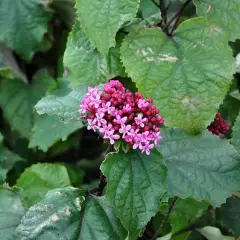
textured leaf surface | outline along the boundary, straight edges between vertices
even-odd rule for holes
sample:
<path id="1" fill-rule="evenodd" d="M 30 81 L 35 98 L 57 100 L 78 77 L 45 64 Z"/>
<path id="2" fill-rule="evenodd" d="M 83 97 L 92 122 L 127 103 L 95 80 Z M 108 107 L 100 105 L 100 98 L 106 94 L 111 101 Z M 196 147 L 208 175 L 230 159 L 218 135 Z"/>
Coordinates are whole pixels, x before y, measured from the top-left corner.
<path id="1" fill-rule="evenodd" d="M 240 174 L 239 167 L 240 165 L 239 156 L 236 150 L 230 145 L 228 140 L 223 140 L 218 137 L 211 135 L 208 131 L 196 136 L 190 136 L 186 134 L 181 130 L 178 129 L 172 130 L 167 129 L 162 132 L 163 140 L 157 146 L 158 150 L 162 153 L 166 160 L 168 169 L 168 177 L 167 181 L 168 185 L 168 193 L 174 196 L 178 196 L 185 198 L 189 196 L 199 200 L 210 200 L 215 205 L 220 205 L 235 191 L 239 189 Z"/>
<path id="2" fill-rule="evenodd" d="M 47 31 L 48 22 L 50 19 L 51 14 L 42 8 L 44 7 L 40 5 L 40 0 L 0 0 L 0 41 L 4 43 L 7 47 L 14 50 L 21 55 L 27 60 L 30 60 L 34 52 L 38 48 L 43 36 Z"/>
<path id="3" fill-rule="evenodd" d="M 82 121 L 76 121 L 72 122 L 64 123 L 56 116 L 42 115 L 40 115 L 35 122 L 32 132 L 32 135 L 30 139 L 29 147 L 32 148 L 37 147 L 43 151 L 45 152 L 58 141 L 60 140 L 65 141 L 69 135 L 75 131 L 83 126 Z"/>
<path id="4" fill-rule="evenodd" d="M 208 19 L 216 22 L 228 33 L 229 37 L 230 40 L 233 41 L 237 39 L 240 39 L 240 24 L 239 26 L 240 18 L 240 1 L 238 0 L 193 0 L 197 8 L 197 14 L 204 17 Z"/>
<path id="5" fill-rule="evenodd" d="M 78 111 L 80 107 L 80 103 L 87 91 L 87 87 L 85 86 L 81 86 L 81 88 L 77 89 L 71 89 L 67 87 L 67 83 L 63 82 L 60 86 L 60 88 L 56 90 L 56 91 L 40 100 L 36 105 L 35 108 L 37 110 L 38 114 L 46 114 L 51 115 L 58 116 L 62 121 L 67 122 L 73 119 L 77 119 L 81 116 L 80 115 Z"/>
<path id="6" fill-rule="evenodd" d="M 240 114 L 239 114 L 234 124 L 232 131 L 232 137 L 231 142 L 234 146 L 236 150 L 240 153 Z"/>
<path id="7" fill-rule="evenodd" d="M 120 53 L 119 46 L 110 49 L 109 53 L 105 56 L 99 53 L 92 43 L 87 39 L 82 30 L 80 26 L 79 22 L 76 22 L 71 33 L 70 34 L 68 39 L 67 46 L 64 56 L 64 64 L 67 69 L 68 75 L 72 85 L 78 86 L 83 84 L 90 85 L 98 85 L 99 83 L 103 83 L 116 76 L 124 75 L 124 70 L 120 62 Z"/>
<path id="8" fill-rule="evenodd" d="M 126 235 L 126 231 L 121 224 L 120 220 L 116 216 L 114 209 L 109 204 L 104 197 L 98 197 L 92 196 L 87 200 L 86 200 L 80 232 L 79 240 L 92 239 L 100 239 L 117 240 L 121 240 L 125 239 Z"/>
<path id="9" fill-rule="evenodd" d="M 108 183 L 106 197 L 111 203 L 115 207 L 117 215 L 120 219 L 123 225 L 128 231 L 128 239 L 135 239 L 142 234 L 146 224 L 157 212 L 160 200 L 166 190 L 165 185 L 166 171 L 161 154 L 158 154 L 157 151 L 152 151 L 150 157 L 137 151 L 131 151 L 126 154 L 122 152 L 108 155 L 106 159 L 101 166 L 102 173 L 107 177 Z"/>
<path id="10" fill-rule="evenodd" d="M 178 199 L 175 204 L 173 209 L 171 212 L 169 219 L 170 222 L 172 227 L 172 233 L 175 233 L 185 228 L 194 223 L 195 220 L 202 215 L 203 212 L 208 209 L 208 204 L 205 202 L 199 202 L 189 198 L 186 199 Z"/>
<path id="11" fill-rule="evenodd" d="M 67 170 L 64 166 L 58 164 L 54 164 L 44 163 L 43 164 L 39 163 L 31 166 L 25 170 L 17 181 L 17 186 L 23 189 L 23 195 L 26 202 L 29 207 L 43 199 L 48 191 L 56 188 L 65 187 L 70 185 L 70 181 Z"/>
<path id="12" fill-rule="evenodd" d="M 33 107 L 41 97 L 45 95 L 46 90 L 53 84 L 52 78 L 46 74 L 40 73 L 35 76 L 32 83 L 28 85 L 19 80 L 14 79 L 9 81 L 9 79 L 3 80 L 0 85 L 0 104 L 3 110 L 4 115 L 10 123 L 12 128 L 20 132 L 21 135 L 27 138 L 30 136 L 31 131 L 33 124 L 34 119 L 33 114 Z"/>
<path id="13" fill-rule="evenodd" d="M 217 208 L 217 218 L 223 226 L 230 230 L 235 236 L 240 236 L 240 198 L 235 196 L 230 197 L 232 198 L 227 199 L 226 203 L 222 205 L 218 210 Z"/>
<path id="14" fill-rule="evenodd" d="M 115 0 L 100 0 L 96 1 L 82 0 L 76 0 L 77 15 L 85 32 L 89 39 L 93 41 L 95 45 L 102 54 L 107 54 L 110 47 L 115 46 L 115 36 L 118 30 L 124 22 L 132 20 L 135 16 L 137 12 L 140 0 L 127 0 L 123 1 Z"/>
<path id="15" fill-rule="evenodd" d="M 230 47 L 228 47 L 225 35 L 220 27 L 214 23 L 210 23 L 202 18 L 194 18 L 181 24 L 172 39 L 162 32 L 157 28 L 146 29 L 142 28 L 136 29 L 127 36 L 124 41 L 121 50 L 123 63 L 129 76 L 136 82 L 138 89 L 148 97 L 153 97 L 155 103 L 159 107 L 167 125 L 171 127 L 182 127 L 190 131 L 195 132 L 203 130 L 212 120 L 219 106 L 227 92 L 232 78 L 233 61 L 234 61 Z"/>
<path id="16" fill-rule="evenodd" d="M 0 235 L 1 239 L 8 240 L 12 240 L 17 239 L 15 234 L 15 230 L 16 228 L 20 223 L 22 217 L 25 213 L 25 209 L 21 201 L 19 193 L 17 188 L 13 188 L 12 190 L 8 189 L 6 189 L 0 186 Z"/>
<path id="17" fill-rule="evenodd" d="M 80 213 L 84 199 L 83 195 L 84 191 L 71 187 L 66 188 L 61 188 L 53 190 L 48 192 L 46 196 L 42 201 L 35 205 L 31 207 L 22 219 L 21 224 L 17 227 L 17 232 L 21 240 L 68 240 L 77 239 L 79 229 L 80 221 Z"/>

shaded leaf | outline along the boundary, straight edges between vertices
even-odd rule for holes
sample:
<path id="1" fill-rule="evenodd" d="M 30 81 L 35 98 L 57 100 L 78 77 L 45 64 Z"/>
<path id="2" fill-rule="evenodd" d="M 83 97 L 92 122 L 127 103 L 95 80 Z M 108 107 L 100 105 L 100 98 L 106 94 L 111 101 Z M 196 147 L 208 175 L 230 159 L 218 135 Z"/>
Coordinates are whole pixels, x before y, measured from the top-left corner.
<path id="1" fill-rule="evenodd" d="M 119 217 L 123 225 L 128 231 L 128 240 L 135 239 L 142 234 L 147 223 L 157 212 L 161 197 L 162 197 L 166 190 L 165 186 L 166 170 L 161 154 L 157 153 L 157 151 L 152 151 L 150 157 L 137 151 L 129 151 L 128 153 L 120 152 L 108 155 L 106 159 L 101 166 L 102 173 L 107 177 L 108 183 L 106 197 L 115 208 L 117 216 Z"/>
<path id="2" fill-rule="evenodd" d="M 231 142 L 234 146 L 236 150 L 240 153 L 240 113 L 237 118 L 236 119 L 236 120 L 232 129 L 232 137 Z"/>
<path id="3" fill-rule="evenodd" d="M 58 164 L 42 163 L 38 163 L 30 167 L 25 169 L 25 170 L 17 181 L 17 186 L 23 189 L 23 196 L 28 206 L 31 206 L 43 199 L 48 191 L 56 188 L 65 187 L 70 185 L 70 181 L 67 170 L 64 166 Z"/>
<path id="4" fill-rule="evenodd" d="M 199 232 L 205 237 L 209 240 L 234 240 L 234 238 L 232 237 L 222 235 L 221 231 L 218 228 L 210 226 L 208 226 L 201 229 L 196 230 Z"/>

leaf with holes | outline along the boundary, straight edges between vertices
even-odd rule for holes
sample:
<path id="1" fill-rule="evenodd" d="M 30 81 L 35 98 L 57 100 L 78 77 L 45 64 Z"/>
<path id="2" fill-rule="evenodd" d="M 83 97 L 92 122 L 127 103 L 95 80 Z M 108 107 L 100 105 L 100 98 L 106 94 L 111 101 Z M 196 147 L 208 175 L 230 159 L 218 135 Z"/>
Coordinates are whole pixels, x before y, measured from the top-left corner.
<path id="1" fill-rule="evenodd" d="M 216 206 L 221 204 L 235 191 L 239 189 L 240 174 L 239 167 L 240 166 L 239 155 L 228 140 L 224 140 L 212 135 L 208 131 L 196 136 L 190 136 L 186 134 L 181 130 L 177 129 L 167 129 L 162 131 L 163 139 L 157 146 L 157 148 L 163 155 L 166 161 L 168 169 L 167 186 L 168 184 L 168 194 L 174 196 L 179 196 L 183 198 L 190 197 L 200 200 L 209 200 Z"/>
<path id="2" fill-rule="evenodd" d="M 82 204 L 84 200 L 84 191 L 82 190 L 71 187 L 61 188 L 53 190 L 48 192 L 44 199 L 35 205 L 31 207 L 22 219 L 21 224 L 17 228 L 17 233 L 21 240 L 31 240 L 35 239 L 44 240 L 77 239 L 81 218 L 80 212 L 82 208 Z"/>
<path id="3" fill-rule="evenodd" d="M 103 54 L 107 54 L 110 47 L 115 46 L 115 37 L 118 30 L 124 22 L 133 20 L 136 15 L 138 8 L 140 0 L 129 0 L 125 1 L 113 0 L 100 0 L 96 1 L 82 0 L 77 0 L 76 3 L 77 12 L 77 16 L 80 21 L 86 36 L 88 36 L 90 40 L 92 40 L 99 51 Z"/>
<path id="4" fill-rule="evenodd" d="M 147 223 L 157 212 L 161 197 L 162 197 L 166 190 L 165 184 L 166 174 L 166 169 L 161 155 L 157 151 L 153 150 L 149 156 L 142 154 L 138 151 L 131 151 L 127 153 L 121 152 L 109 154 L 101 166 L 102 173 L 107 177 L 108 183 L 106 197 L 115 208 L 117 216 L 119 217 L 123 225 L 128 231 L 128 240 L 135 239 L 142 234 Z"/>
<path id="5" fill-rule="evenodd" d="M 112 208 L 104 197 L 91 196 L 86 200 L 85 204 L 80 233 L 79 240 L 92 239 L 100 239 L 117 240 L 121 240 L 125 239 L 126 235 L 126 231 L 123 227 L 120 221 L 117 217 L 113 207 Z"/>
<path id="6" fill-rule="evenodd" d="M 217 23 L 228 33 L 229 39 L 229 40 L 233 41 L 240 38 L 240 24 L 239 26 L 240 18 L 240 1 L 238 0 L 193 0 L 193 1 L 196 6 L 197 10 L 197 14 Z"/>
<path id="7" fill-rule="evenodd" d="M 20 132 L 21 135 L 27 138 L 31 137 L 30 136 L 31 130 L 33 126 L 34 119 L 33 112 L 33 107 L 42 96 L 44 96 L 48 88 L 54 84 L 53 80 L 47 73 L 41 72 L 35 76 L 31 84 L 26 84 L 19 80 L 14 79 L 12 80 L 7 79 L 2 81 L 0 84 L 0 104 L 3 110 L 4 115 L 8 120 L 12 128 Z"/>
<path id="8" fill-rule="evenodd" d="M 51 17 L 51 13 L 45 9 L 40 5 L 38 0 L 0 0 L 0 41 L 4 43 L 7 47 L 15 51 L 21 55 L 27 60 L 30 60 L 34 53 L 38 48 L 43 38 L 43 35 L 47 32 L 48 22 Z"/>
<path id="9" fill-rule="evenodd" d="M 38 114 L 46 114 L 50 115 L 57 116 L 59 117 L 61 121 L 68 122 L 71 120 L 76 119 L 74 120 L 79 119 L 80 115 L 78 111 L 80 107 L 80 102 L 87 92 L 87 86 L 81 86 L 81 88 L 70 89 L 67 82 L 65 81 L 60 83 L 60 87 L 49 95 L 43 98 L 35 105 L 35 109 L 37 110 Z"/>
<path id="10" fill-rule="evenodd" d="M 29 147 L 32 148 L 37 147 L 43 151 L 45 152 L 59 140 L 66 141 L 67 137 L 72 133 L 78 129 L 83 127 L 82 121 L 76 121 L 72 122 L 64 123 L 56 116 L 42 115 L 38 115 L 33 128 L 32 133 L 30 140 Z"/>
<path id="11" fill-rule="evenodd" d="M 116 76 L 124 76 L 124 69 L 120 61 L 120 54 L 119 43 L 115 48 L 111 48 L 107 56 L 103 56 L 86 37 L 80 27 L 80 23 L 76 22 L 71 33 L 68 38 L 67 47 L 64 56 L 64 64 L 67 70 L 67 75 L 72 85 L 78 86 L 83 84 L 90 85 L 98 85 L 99 83 L 103 83 Z"/>
<path id="12" fill-rule="evenodd" d="M 48 191 L 56 188 L 65 187 L 70 185 L 70 181 L 69 176 L 67 170 L 64 166 L 57 164 L 44 163 L 40 163 L 31 166 L 25 170 L 17 181 L 17 186 L 23 189 L 23 196 L 28 206 L 31 206 L 36 203 L 43 199 Z"/>
<path id="13" fill-rule="evenodd" d="M 8 189 L 1 186 L 0 187 L 0 233 L 1 239 L 8 240 L 18 239 L 17 238 L 17 236 L 15 232 L 16 227 L 19 225 L 22 217 L 25 213 L 25 209 L 22 203 L 19 189 L 17 188 Z"/>
<path id="14" fill-rule="evenodd" d="M 232 77 L 232 72 L 234 60 L 231 49 L 228 45 L 227 39 L 222 30 L 219 26 L 202 18 L 194 18 L 182 23 L 171 39 L 157 28 L 145 29 L 147 28 L 139 28 L 133 31 L 127 36 L 123 42 L 121 50 L 123 63 L 129 76 L 135 81 L 138 88 L 146 97 L 152 97 L 164 117 L 166 125 L 172 127 L 182 127 L 191 132 L 199 132 L 206 128 L 213 118 L 219 106 L 222 102 L 229 88 Z"/>

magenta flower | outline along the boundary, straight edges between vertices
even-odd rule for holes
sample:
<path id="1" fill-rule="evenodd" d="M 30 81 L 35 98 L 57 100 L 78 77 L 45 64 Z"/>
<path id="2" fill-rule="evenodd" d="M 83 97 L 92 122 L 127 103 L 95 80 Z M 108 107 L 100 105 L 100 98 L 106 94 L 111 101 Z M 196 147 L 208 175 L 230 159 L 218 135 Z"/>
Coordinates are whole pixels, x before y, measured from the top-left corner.
<path id="1" fill-rule="evenodd" d="M 145 143 L 142 147 L 141 149 L 142 153 L 144 152 L 148 155 L 150 155 L 150 151 L 153 147 L 154 149 L 154 144 Z"/>
<path id="2" fill-rule="evenodd" d="M 145 108 L 150 104 L 144 99 L 139 99 L 138 102 L 138 106 L 141 110 L 141 108 Z"/>
<path id="3" fill-rule="evenodd" d="M 129 134 L 130 128 L 131 130 L 131 125 L 128 125 L 122 124 L 120 129 L 119 130 L 119 131 L 122 135 L 123 138 L 125 138 L 125 135 Z"/>
<path id="4" fill-rule="evenodd" d="M 140 126 L 140 127 L 144 127 L 144 123 L 147 122 L 147 118 L 143 118 L 143 115 L 142 114 L 138 114 L 138 116 L 134 118 L 136 124 Z"/>
<path id="5" fill-rule="evenodd" d="M 124 123 L 127 121 L 127 117 L 120 118 L 122 117 L 119 115 L 118 116 L 117 114 L 116 119 L 114 119 L 114 122 L 119 124 L 120 125 L 126 124 Z"/>

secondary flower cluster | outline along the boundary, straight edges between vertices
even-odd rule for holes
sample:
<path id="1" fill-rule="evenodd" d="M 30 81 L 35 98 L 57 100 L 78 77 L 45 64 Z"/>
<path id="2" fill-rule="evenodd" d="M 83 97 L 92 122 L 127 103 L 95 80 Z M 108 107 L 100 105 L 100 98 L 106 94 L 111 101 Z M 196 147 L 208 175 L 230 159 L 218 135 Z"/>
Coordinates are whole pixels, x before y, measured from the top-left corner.
<path id="1" fill-rule="evenodd" d="M 152 105 L 153 98 L 145 99 L 141 93 L 133 93 L 126 89 L 124 87 L 118 80 L 110 80 L 108 83 L 104 84 L 103 92 L 97 88 L 89 88 L 86 96 L 82 99 L 80 109 L 79 111 L 87 121 L 89 130 L 98 131 L 102 134 L 104 139 L 109 140 L 111 144 L 114 144 L 117 139 L 122 139 L 130 145 L 134 149 L 139 148 L 143 152 L 149 155 L 152 148 L 162 139 L 159 128 L 164 122 L 163 118 L 159 115 L 159 111 L 156 107 Z"/>
<path id="2" fill-rule="evenodd" d="M 227 122 L 222 118 L 220 113 L 217 113 L 213 122 L 208 126 L 208 130 L 213 134 L 218 136 L 222 136 L 226 135 L 226 134 L 229 130 L 229 126 Z"/>

